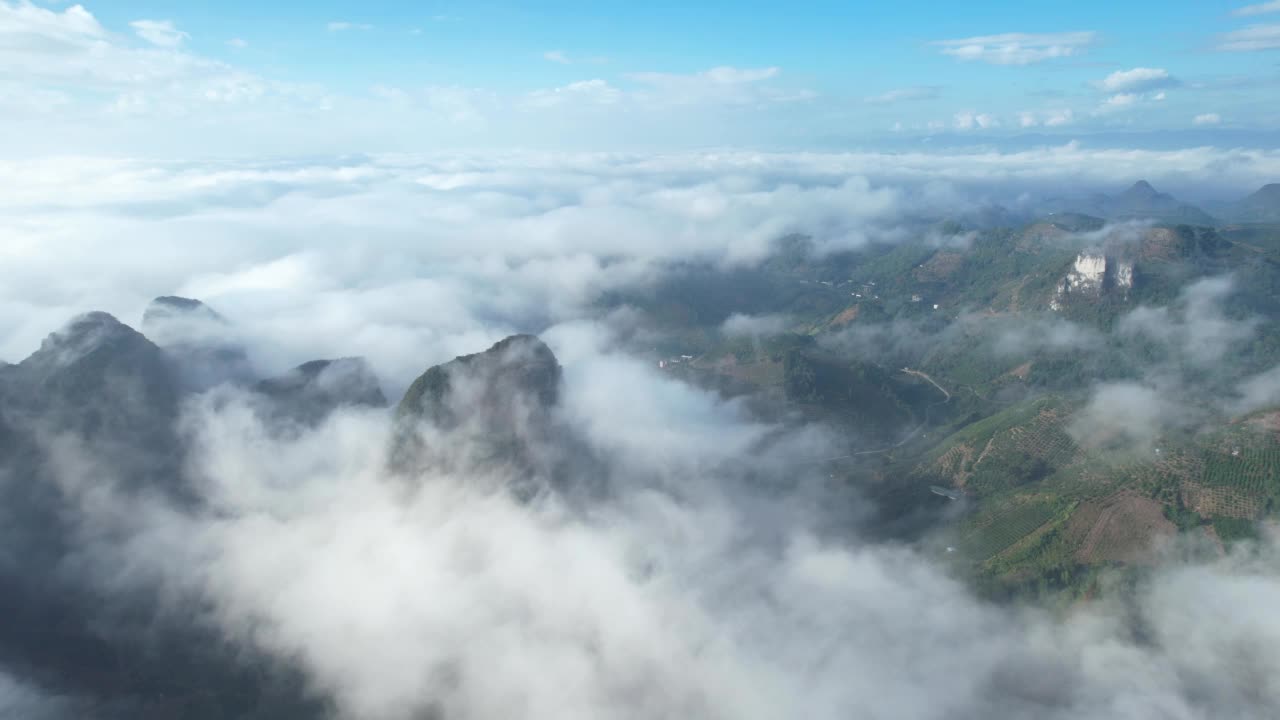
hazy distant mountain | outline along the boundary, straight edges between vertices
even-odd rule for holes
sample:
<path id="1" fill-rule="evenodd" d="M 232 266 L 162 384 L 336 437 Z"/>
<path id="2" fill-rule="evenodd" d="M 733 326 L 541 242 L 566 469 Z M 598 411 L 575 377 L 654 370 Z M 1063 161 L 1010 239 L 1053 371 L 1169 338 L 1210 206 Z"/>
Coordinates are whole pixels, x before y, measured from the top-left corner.
<path id="1" fill-rule="evenodd" d="M 340 407 L 386 407 L 388 403 L 372 370 L 363 358 L 353 357 L 330 360 L 317 360 L 302 364 L 282 376 L 261 381 L 254 386 L 254 391 L 265 399 L 268 414 L 273 417 L 308 425 L 315 424 Z"/>
<path id="2" fill-rule="evenodd" d="M 1261 223 L 1280 222 L 1280 183 L 1273 183 L 1264 186 L 1245 198 L 1227 207 L 1224 212 L 1230 220 L 1240 222 Z"/>
<path id="3" fill-rule="evenodd" d="M 165 351 L 172 360 L 180 381 L 186 389 L 198 391 L 226 382 L 241 384 L 249 381 L 254 374 L 246 351 L 235 335 L 234 328 L 219 314 L 198 300 L 173 296 L 161 296 L 152 301 L 143 314 L 141 326 L 142 332 Z"/>
<path id="4" fill-rule="evenodd" d="M 1145 180 L 1140 180 L 1123 192 L 1113 196 L 1100 193 L 1081 198 L 1062 198 L 1049 200 L 1047 209 L 1052 212 L 1074 212 L 1114 220 L 1143 219 L 1172 224 L 1213 225 L 1217 222 L 1214 218 L 1199 208 L 1180 201 L 1168 194 L 1159 192 Z"/>

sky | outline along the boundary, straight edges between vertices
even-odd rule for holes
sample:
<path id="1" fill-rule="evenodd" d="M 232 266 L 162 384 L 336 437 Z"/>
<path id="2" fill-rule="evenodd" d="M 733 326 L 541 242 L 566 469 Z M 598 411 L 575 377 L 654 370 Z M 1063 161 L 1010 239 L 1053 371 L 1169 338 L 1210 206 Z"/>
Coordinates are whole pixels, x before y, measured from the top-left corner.
<path id="1" fill-rule="evenodd" d="M 1274 146 L 1280 134 L 1280 4 L 1209 1 L 1034 3 L 975 1 L 943 12 L 930 2 L 685 3 L 551 2 L 192 3 L 137 1 L 84 4 L 0 0 L 0 106 L 11 129 L 0 142 L 0 152 L 11 157 L 64 152 L 181 156 L 517 148 L 613 150 L 724 147 L 831 150 L 909 147 L 929 143 L 1015 145 L 1047 138 L 1140 146 Z"/>

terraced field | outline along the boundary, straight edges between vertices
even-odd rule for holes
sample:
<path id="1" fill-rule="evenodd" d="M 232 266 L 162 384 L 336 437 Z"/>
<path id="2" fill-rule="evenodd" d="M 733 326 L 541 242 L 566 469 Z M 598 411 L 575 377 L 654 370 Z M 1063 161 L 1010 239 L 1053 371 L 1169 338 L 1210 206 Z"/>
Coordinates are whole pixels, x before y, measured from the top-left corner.
<path id="1" fill-rule="evenodd" d="M 990 516 L 964 534 L 960 542 L 961 548 L 967 556 L 978 562 L 987 560 L 1010 547 L 1052 519 L 1055 514 L 1055 506 L 1047 501 L 1031 501 L 1021 503 Z"/>
<path id="2" fill-rule="evenodd" d="M 1205 464 L 1202 482 L 1206 485 L 1237 488 L 1248 493 L 1262 495 L 1270 494 L 1280 488 L 1280 448 L 1259 449 L 1237 448 L 1229 452 L 1210 450 L 1205 453 Z"/>
<path id="3" fill-rule="evenodd" d="M 1006 442 L 1018 451 L 1043 459 L 1053 465 L 1063 465 L 1072 461 L 1077 451 L 1077 447 L 1074 441 L 1063 429 L 1064 419 L 1056 409 L 1044 409 L 1030 424 L 1013 428 L 1008 434 Z"/>

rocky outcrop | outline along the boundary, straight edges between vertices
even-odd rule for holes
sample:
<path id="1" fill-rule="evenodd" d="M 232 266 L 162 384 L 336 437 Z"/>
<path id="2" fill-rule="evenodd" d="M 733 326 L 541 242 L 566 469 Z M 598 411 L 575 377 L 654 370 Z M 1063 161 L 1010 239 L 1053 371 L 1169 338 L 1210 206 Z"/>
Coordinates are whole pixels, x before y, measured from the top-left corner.
<path id="1" fill-rule="evenodd" d="M 1119 293 L 1122 298 L 1127 298 L 1129 290 L 1133 287 L 1135 277 L 1134 262 L 1108 255 L 1098 249 L 1089 249 L 1079 254 L 1066 274 L 1059 282 L 1049 307 L 1057 312 L 1076 299 L 1095 300 L 1110 292 Z"/>

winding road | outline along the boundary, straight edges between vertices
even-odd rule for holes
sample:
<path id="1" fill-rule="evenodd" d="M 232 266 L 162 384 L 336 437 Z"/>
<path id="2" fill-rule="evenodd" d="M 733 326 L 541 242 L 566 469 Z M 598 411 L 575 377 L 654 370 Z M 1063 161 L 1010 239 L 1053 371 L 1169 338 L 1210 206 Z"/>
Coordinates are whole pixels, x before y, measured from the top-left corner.
<path id="1" fill-rule="evenodd" d="M 923 378 L 944 394 L 946 398 L 945 403 L 951 399 L 951 393 L 934 380 L 931 376 L 924 372 L 904 367 L 901 372 L 918 377 Z"/>

